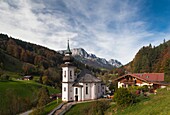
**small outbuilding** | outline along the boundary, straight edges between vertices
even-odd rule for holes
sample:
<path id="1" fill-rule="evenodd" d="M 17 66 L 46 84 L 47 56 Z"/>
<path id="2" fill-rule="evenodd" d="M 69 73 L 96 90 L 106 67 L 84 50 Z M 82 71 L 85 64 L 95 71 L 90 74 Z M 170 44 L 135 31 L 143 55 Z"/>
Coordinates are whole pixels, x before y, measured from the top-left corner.
<path id="1" fill-rule="evenodd" d="M 21 79 L 26 80 L 32 80 L 33 78 L 33 76 L 29 75 L 25 76 Z"/>

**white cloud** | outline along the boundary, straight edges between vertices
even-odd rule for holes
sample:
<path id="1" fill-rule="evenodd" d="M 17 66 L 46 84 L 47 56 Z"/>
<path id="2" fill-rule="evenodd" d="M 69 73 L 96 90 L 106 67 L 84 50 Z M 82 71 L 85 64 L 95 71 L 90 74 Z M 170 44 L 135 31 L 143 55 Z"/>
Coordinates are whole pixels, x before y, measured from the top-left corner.
<path id="1" fill-rule="evenodd" d="M 11 0 L 5 1 L 0 1 L 0 32 L 5 33 L 17 38 L 45 46 L 56 50 L 60 50 L 66 48 L 66 41 L 69 37 L 71 40 L 71 47 L 81 47 L 85 49 L 89 52 L 94 53 L 99 56 L 109 59 L 112 58 L 120 60 L 124 64 L 130 62 L 134 57 L 137 52 L 143 45 L 148 45 L 151 41 L 154 45 L 158 45 L 164 38 L 164 36 L 169 36 L 162 33 L 152 31 L 148 31 L 149 25 L 145 18 L 143 18 L 141 9 L 143 5 L 141 1 L 133 1 L 106 0 L 108 1 L 97 0 L 91 1 L 93 0 L 67 0 L 59 1 L 61 0 L 51 1 L 41 1 Z"/>

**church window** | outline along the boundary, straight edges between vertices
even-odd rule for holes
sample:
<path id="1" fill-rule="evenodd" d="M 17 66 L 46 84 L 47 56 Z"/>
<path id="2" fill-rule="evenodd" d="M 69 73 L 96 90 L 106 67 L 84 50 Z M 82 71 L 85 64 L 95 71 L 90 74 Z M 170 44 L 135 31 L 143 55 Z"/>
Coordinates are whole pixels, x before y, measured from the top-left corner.
<path id="1" fill-rule="evenodd" d="M 64 91 L 66 91 L 66 87 L 64 87 Z"/>
<path id="2" fill-rule="evenodd" d="M 72 71 L 70 71 L 70 79 L 72 79 Z"/>
<path id="3" fill-rule="evenodd" d="M 75 88 L 75 94 L 78 94 L 78 88 Z"/>
<path id="4" fill-rule="evenodd" d="M 66 77 L 66 71 L 64 71 L 64 77 Z"/>
<path id="5" fill-rule="evenodd" d="M 88 87 L 86 87 L 86 94 L 88 94 Z"/>

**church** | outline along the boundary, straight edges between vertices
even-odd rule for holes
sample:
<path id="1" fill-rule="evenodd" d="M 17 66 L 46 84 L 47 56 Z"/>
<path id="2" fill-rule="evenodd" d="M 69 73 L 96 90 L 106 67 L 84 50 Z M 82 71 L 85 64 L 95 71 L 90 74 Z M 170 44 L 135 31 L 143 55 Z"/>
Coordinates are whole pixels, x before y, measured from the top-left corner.
<path id="1" fill-rule="evenodd" d="M 64 64 L 61 65 L 62 69 L 62 101 L 78 101 L 91 100 L 100 98 L 103 94 L 105 94 L 106 87 L 105 86 L 101 80 L 94 76 L 92 74 L 90 71 L 85 69 L 80 72 L 80 73 L 76 75 L 75 72 L 75 68 L 76 68 L 73 64 L 73 60 L 72 53 L 69 46 L 69 40 L 68 43 L 67 50 L 66 50 L 64 58 L 63 57 Z"/>

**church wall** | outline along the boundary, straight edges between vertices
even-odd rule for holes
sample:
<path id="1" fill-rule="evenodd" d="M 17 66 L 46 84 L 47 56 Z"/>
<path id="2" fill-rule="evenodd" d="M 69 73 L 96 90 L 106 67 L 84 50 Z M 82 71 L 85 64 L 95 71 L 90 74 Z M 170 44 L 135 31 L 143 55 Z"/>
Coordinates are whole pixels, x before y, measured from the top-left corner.
<path id="1" fill-rule="evenodd" d="M 63 76 L 62 79 L 63 77 L 63 82 L 68 82 L 69 81 L 73 82 L 75 79 L 74 67 L 63 67 L 62 76 Z"/>
<path id="2" fill-rule="evenodd" d="M 102 90 L 101 83 L 97 83 L 97 98 L 101 97 L 102 95 Z"/>
<path id="3" fill-rule="evenodd" d="M 92 99 L 97 99 L 96 87 L 96 83 L 92 83 Z"/>
<path id="4" fill-rule="evenodd" d="M 62 83 L 62 100 L 64 101 L 68 101 L 68 84 L 66 83 Z"/>
<path id="5" fill-rule="evenodd" d="M 73 83 L 69 83 L 69 91 L 68 89 L 69 93 L 68 91 L 69 95 L 69 101 L 73 101 L 74 99 L 74 88 L 72 87 Z"/>
<path id="6" fill-rule="evenodd" d="M 74 102 L 76 100 L 76 96 L 78 96 L 78 101 L 82 101 L 82 87 L 74 87 L 74 95 L 73 93 L 74 97 Z M 77 90 L 77 95 L 76 92 L 76 88 Z"/>
<path id="7" fill-rule="evenodd" d="M 62 83 L 62 100 L 65 101 L 73 101 L 74 97 L 73 96 L 74 91 L 72 85 L 74 84 L 72 83 L 67 84 L 69 83 Z"/>
<path id="8" fill-rule="evenodd" d="M 84 100 L 87 100 L 92 99 L 92 95 L 91 92 L 92 94 L 91 88 L 92 84 L 90 83 L 84 83 L 83 86 Z M 87 91 L 85 90 L 88 89 Z M 86 88 L 87 87 L 89 88 Z"/>

